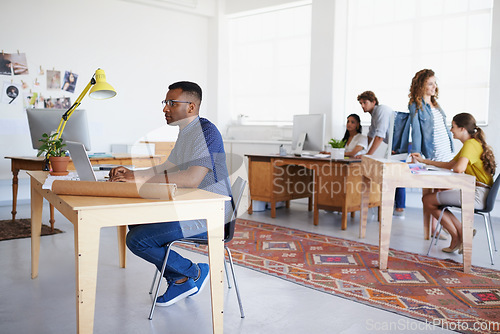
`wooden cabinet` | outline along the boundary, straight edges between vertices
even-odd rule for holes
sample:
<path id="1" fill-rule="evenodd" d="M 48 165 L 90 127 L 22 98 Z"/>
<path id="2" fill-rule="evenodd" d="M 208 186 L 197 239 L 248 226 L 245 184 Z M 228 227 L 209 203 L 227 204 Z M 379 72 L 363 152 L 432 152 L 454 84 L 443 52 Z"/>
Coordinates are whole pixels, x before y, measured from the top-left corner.
<path id="1" fill-rule="evenodd" d="M 155 146 L 155 155 L 159 155 L 163 156 L 159 163 L 161 163 L 165 162 L 173 149 L 175 145 L 175 142 L 152 141 L 151 141 L 143 141 L 142 143 L 150 144 L 154 144 Z"/>
<path id="2" fill-rule="evenodd" d="M 276 202 L 286 201 L 288 208 L 290 200 L 302 198 L 309 198 L 309 210 L 312 210 L 313 180 L 313 172 L 306 168 L 299 166 L 292 165 L 280 166 L 271 158 L 256 156 L 248 156 L 249 168 L 248 176 L 251 200 L 265 201 L 271 203 L 271 217 L 276 218 Z M 251 201 L 247 212 L 253 214 L 252 205 Z"/>
<path id="3" fill-rule="evenodd" d="M 347 215 L 361 210 L 361 195 L 364 190 L 360 160 L 336 160 L 302 157 L 270 155 L 247 155 L 249 166 L 249 183 L 251 200 L 257 200 L 270 202 L 273 209 L 278 201 L 287 201 L 298 198 L 313 198 L 314 224 L 318 224 L 319 216 L 318 209 L 342 212 L 342 229 L 347 229 Z M 380 207 L 380 190 L 378 185 L 374 185 L 369 191 L 369 207 Z M 275 210 L 271 210 L 271 217 L 275 217 Z M 250 205 L 249 214 L 253 213 Z M 309 204 L 311 210 L 311 200 Z"/>

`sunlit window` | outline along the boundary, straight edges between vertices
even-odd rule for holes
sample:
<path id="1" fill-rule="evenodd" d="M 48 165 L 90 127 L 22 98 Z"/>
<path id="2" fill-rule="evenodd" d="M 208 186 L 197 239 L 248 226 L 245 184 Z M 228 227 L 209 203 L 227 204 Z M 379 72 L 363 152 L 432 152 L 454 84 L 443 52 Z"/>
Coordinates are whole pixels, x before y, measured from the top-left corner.
<path id="1" fill-rule="evenodd" d="M 373 90 L 382 104 L 386 104 L 396 110 L 407 111 L 408 95 L 412 77 L 420 69 L 429 68 L 435 71 L 440 91 L 438 100 L 448 117 L 448 122 L 457 113 L 465 111 L 474 114 L 479 124 L 487 123 L 489 91 L 491 34 L 493 0 L 348 0 L 348 15 L 346 71 L 346 114 L 361 111 L 355 96 L 365 90 Z M 363 115 L 365 122 L 369 119 L 368 115 Z"/>
<path id="2" fill-rule="evenodd" d="M 308 113 L 309 106 L 311 5 L 302 5 L 297 7 L 281 9 L 230 18 L 228 23 L 230 52 L 230 105 L 233 121 L 243 114 L 247 122 L 262 123 L 268 123 L 291 122 L 294 114 L 301 114 Z"/>

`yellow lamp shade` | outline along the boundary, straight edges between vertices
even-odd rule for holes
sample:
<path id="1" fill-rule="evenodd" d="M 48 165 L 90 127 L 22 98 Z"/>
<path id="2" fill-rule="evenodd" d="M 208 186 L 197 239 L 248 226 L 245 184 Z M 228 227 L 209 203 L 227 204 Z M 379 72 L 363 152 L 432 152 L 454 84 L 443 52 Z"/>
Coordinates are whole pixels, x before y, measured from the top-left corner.
<path id="1" fill-rule="evenodd" d="M 106 75 L 102 69 L 97 69 L 95 73 L 95 78 L 96 82 L 93 86 L 90 91 L 89 96 L 95 99 L 106 99 L 114 97 L 117 94 L 113 87 L 108 83 L 106 81 Z"/>

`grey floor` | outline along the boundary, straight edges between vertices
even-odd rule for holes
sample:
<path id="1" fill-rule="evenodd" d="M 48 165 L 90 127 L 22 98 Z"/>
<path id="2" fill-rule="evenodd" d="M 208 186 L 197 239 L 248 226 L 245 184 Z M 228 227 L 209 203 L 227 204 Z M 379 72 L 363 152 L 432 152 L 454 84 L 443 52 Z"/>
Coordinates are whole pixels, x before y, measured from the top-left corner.
<path id="1" fill-rule="evenodd" d="M 224 320 L 225 333 L 351 333 L 448 332 L 439 328 L 395 314 L 320 292 L 236 265 L 236 271 L 247 318 L 241 319 L 234 291 L 226 289 Z M 67 233 L 42 237 L 39 278 L 30 280 L 30 238 L 0 242 L 0 334 L 16 333 L 65 334 L 75 332 L 74 261 L 73 225 L 57 212 L 55 225 Z M 185 299 L 168 308 L 157 308 L 153 322 L 147 319 L 151 300 L 148 291 L 153 272 L 152 266 L 128 252 L 127 269 L 118 268 L 116 228 L 103 228 L 101 234 L 94 333 L 198 333 L 211 333 L 210 300 L 209 288 L 194 297 Z M 292 202 L 291 209 L 279 208 L 276 220 L 270 218 L 269 210 L 241 217 L 279 225 L 358 241 L 359 213 L 354 219 L 350 219 L 347 231 L 340 231 L 340 214 L 320 211 L 319 227 L 312 224 L 312 213 L 307 211 L 307 206 L 299 202 Z M 407 198 L 406 219 L 394 219 L 391 243 L 392 248 L 425 254 L 429 242 L 423 240 L 422 218 L 419 192 L 410 192 Z M 500 269 L 500 257 L 496 255 L 496 266 L 490 265 L 484 227 L 481 219 L 476 218 L 475 227 L 478 231 L 473 243 L 473 265 Z M 378 226 L 372 209 L 365 239 L 360 241 L 378 245 Z M 446 254 L 435 248 L 431 255 L 442 258 L 450 258 L 461 261 L 459 254 Z M 30 205 L 21 205 L 18 209 L 18 218 L 30 217 Z M 0 219 L 9 219 L 11 207 L 3 206 L 0 210 Z M 206 257 L 185 251 L 186 255 L 199 262 L 206 261 Z M 48 204 L 44 208 L 44 221 L 48 221 Z M 449 246 L 445 242 L 441 242 L 441 247 Z M 494 217 L 500 216 L 496 211 Z"/>

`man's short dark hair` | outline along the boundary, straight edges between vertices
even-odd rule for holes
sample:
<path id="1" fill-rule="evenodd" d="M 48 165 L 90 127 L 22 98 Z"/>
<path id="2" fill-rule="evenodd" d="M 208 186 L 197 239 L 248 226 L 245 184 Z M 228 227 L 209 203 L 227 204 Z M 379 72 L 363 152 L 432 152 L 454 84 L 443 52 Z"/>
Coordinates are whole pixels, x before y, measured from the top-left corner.
<path id="1" fill-rule="evenodd" d="M 375 102 L 376 105 L 380 104 L 379 103 L 377 98 L 375 94 L 371 91 L 365 91 L 357 96 L 357 99 L 358 101 L 363 100 L 367 100 L 371 102 Z"/>
<path id="2" fill-rule="evenodd" d="M 201 104 L 202 98 L 202 91 L 201 87 L 197 84 L 193 82 L 185 81 L 182 81 L 171 84 L 168 88 L 169 90 L 180 89 L 184 92 L 189 94 L 196 98 Z"/>

